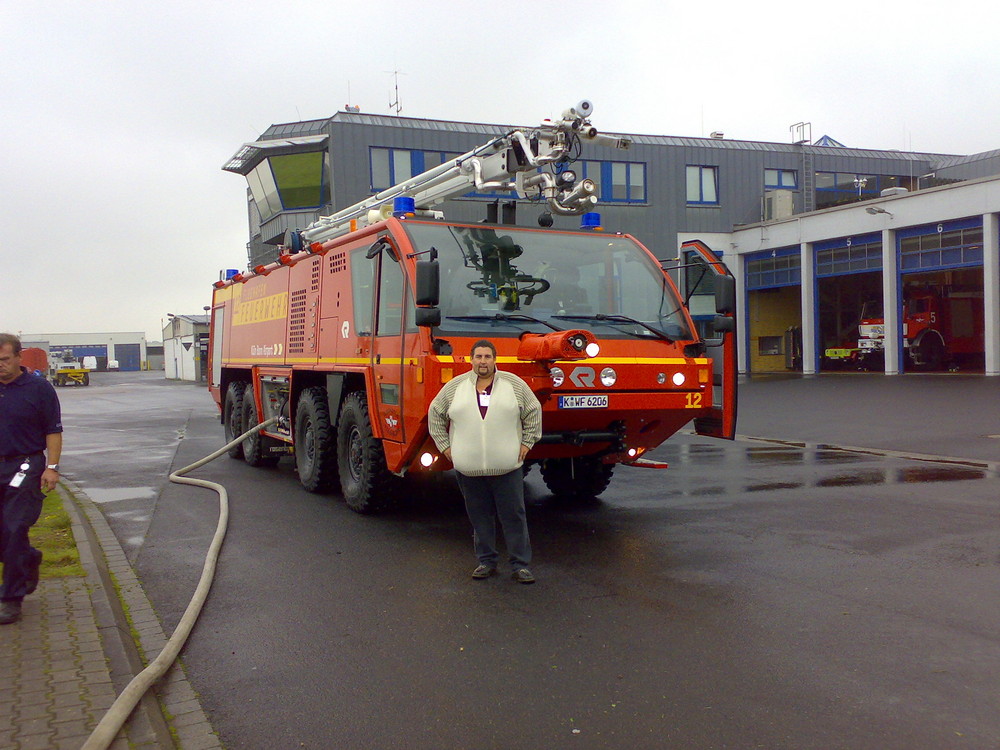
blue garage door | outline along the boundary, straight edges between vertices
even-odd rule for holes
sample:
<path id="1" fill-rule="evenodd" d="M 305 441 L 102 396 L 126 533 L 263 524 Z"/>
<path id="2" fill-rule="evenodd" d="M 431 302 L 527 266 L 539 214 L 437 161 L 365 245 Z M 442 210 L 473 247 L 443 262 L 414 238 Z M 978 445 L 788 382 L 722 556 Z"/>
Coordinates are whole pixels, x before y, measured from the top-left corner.
<path id="1" fill-rule="evenodd" d="M 72 349 L 74 356 L 81 359 L 85 356 L 103 357 L 107 357 L 107 345 L 74 345 Z"/>
<path id="2" fill-rule="evenodd" d="M 118 361 L 120 371 L 138 371 L 141 369 L 140 344 L 116 344 L 114 349 L 115 353 L 115 357 Z"/>

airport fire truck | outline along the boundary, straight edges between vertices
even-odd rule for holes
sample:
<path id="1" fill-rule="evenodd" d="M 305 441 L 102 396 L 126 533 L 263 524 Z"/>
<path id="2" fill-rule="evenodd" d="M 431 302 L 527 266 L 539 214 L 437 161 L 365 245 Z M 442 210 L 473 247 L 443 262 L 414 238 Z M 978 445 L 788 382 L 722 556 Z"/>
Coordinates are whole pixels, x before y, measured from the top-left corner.
<path id="1" fill-rule="evenodd" d="M 408 476 L 452 468 L 428 435 L 426 411 L 443 384 L 471 368 L 470 348 L 479 339 L 490 339 L 498 350 L 498 366 L 522 377 L 537 395 L 543 407 L 543 436 L 528 455 L 526 466 L 536 465 L 553 495 L 571 499 L 597 496 L 607 487 L 616 464 L 667 466 L 641 457 L 692 421 L 698 434 L 732 439 L 736 416 L 735 285 L 731 272 L 702 241 L 683 245 L 680 264 L 691 283 L 683 298 L 667 269 L 632 235 L 600 232 L 595 183 L 577 178 L 571 166 L 584 142 L 626 149 L 628 140 L 599 133 L 590 123 L 591 104 L 585 101 L 533 129 L 516 129 L 437 167 L 286 236 L 276 261 L 242 272 L 224 272 L 214 286 L 209 353 L 209 389 L 218 406 L 227 441 L 272 418 L 276 421 L 230 449 L 230 455 L 256 466 L 271 465 L 291 453 L 303 488 L 319 492 L 339 486 L 350 509 L 369 514 L 400 498 Z M 544 208 L 537 229 L 507 223 L 450 223 L 437 208 L 442 201 L 471 192 L 506 194 L 537 201 Z M 698 333 L 686 304 L 698 292 L 716 310 L 703 335 Z M 581 231 L 551 229 L 552 215 L 583 215 Z"/>

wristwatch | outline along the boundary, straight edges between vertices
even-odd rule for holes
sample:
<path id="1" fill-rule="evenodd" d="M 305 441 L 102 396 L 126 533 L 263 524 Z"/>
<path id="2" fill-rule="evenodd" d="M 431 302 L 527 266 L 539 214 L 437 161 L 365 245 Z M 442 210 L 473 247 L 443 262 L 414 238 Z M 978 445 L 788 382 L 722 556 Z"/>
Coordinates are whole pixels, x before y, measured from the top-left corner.
<path id="1" fill-rule="evenodd" d="M 49 469 L 54 470 L 58 472 L 59 470 L 59 466 L 60 465 L 57 463 L 46 465 L 46 469 Z"/>

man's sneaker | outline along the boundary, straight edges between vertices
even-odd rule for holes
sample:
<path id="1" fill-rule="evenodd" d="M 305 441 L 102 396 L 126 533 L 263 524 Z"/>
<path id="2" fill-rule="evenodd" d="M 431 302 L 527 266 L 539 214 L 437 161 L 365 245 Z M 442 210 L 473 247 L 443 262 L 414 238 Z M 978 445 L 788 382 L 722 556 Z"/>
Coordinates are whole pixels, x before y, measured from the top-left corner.
<path id="1" fill-rule="evenodd" d="M 525 568 L 514 569 L 512 575 L 512 579 L 517 582 L 523 584 L 531 584 L 535 583 L 535 578 L 529 569 Z"/>
<path id="2" fill-rule="evenodd" d="M 479 580 L 488 578 L 496 574 L 497 571 L 495 566 L 491 566 L 484 564 L 480 564 L 472 573 L 472 578 Z"/>
<path id="3" fill-rule="evenodd" d="M 10 624 L 15 622 L 21 618 L 21 601 L 5 601 L 0 608 L 0 625 Z"/>

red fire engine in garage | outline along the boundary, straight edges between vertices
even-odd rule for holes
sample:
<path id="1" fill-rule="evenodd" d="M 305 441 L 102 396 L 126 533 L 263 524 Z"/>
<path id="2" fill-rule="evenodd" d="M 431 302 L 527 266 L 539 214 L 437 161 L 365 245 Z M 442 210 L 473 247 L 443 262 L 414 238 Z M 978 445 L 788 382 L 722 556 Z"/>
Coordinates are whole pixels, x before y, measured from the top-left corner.
<path id="1" fill-rule="evenodd" d="M 543 405 L 543 437 L 528 455 L 528 464 L 539 464 L 548 489 L 561 497 L 594 497 L 606 489 L 616 464 L 655 464 L 640 458 L 693 420 L 697 433 L 732 439 L 736 416 L 735 288 L 732 274 L 703 242 L 692 241 L 682 248 L 689 274 L 714 289 L 716 331 L 708 340 L 698 335 L 683 299 L 667 271 L 648 249 L 630 235 L 551 229 L 551 214 L 584 215 L 584 223 L 595 222 L 596 185 L 576 178 L 570 166 L 583 141 L 626 148 L 628 141 L 599 134 L 589 123 L 590 103 L 584 102 L 533 130 L 516 130 L 291 235 L 276 261 L 215 283 L 210 336 L 210 390 L 217 403 L 228 440 L 272 417 L 277 421 L 229 452 L 253 465 L 274 464 L 282 454 L 293 453 L 300 482 L 309 491 L 326 491 L 338 482 L 349 507 L 364 514 L 385 506 L 408 474 L 451 469 L 427 433 L 427 409 L 442 385 L 470 368 L 470 345 L 485 337 L 497 346 L 499 367 L 520 375 L 532 388 Z M 434 207 L 445 199 L 471 192 L 510 192 L 545 204 L 540 228 L 447 222 Z"/>
<path id="2" fill-rule="evenodd" d="M 910 362 L 916 367 L 928 370 L 940 370 L 944 365 L 957 366 L 960 360 L 968 361 L 985 353 L 983 325 L 984 299 L 981 291 L 958 291 L 945 286 L 928 285 L 906 289 L 903 310 L 903 345 Z M 868 368 L 884 366 L 884 319 L 881 302 L 875 301 L 865 304 L 859 326 L 858 346 L 861 366 Z"/>

